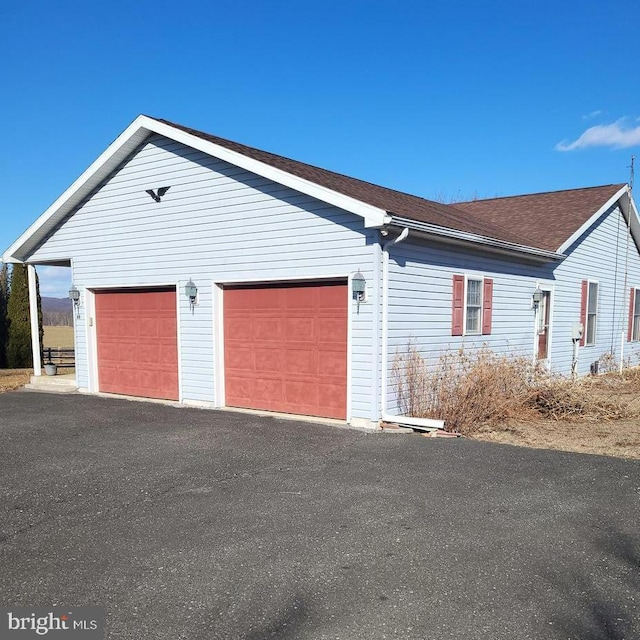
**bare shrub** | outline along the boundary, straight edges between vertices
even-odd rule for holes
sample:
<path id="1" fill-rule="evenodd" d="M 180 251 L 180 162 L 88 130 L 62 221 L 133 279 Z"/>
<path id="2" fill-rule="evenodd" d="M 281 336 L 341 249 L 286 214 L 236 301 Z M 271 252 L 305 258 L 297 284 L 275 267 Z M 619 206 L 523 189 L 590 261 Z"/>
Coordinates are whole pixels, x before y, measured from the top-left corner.
<path id="1" fill-rule="evenodd" d="M 552 418 L 558 420 L 583 419 L 604 420 L 617 419 L 628 417 L 629 413 L 626 407 L 615 400 L 593 394 L 592 385 L 585 381 L 572 382 L 567 380 L 550 379 L 533 386 L 527 403 L 544 417 Z"/>
<path id="2" fill-rule="evenodd" d="M 621 375 L 624 380 L 628 383 L 634 388 L 640 391 L 640 366 L 629 366 L 626 368 L 624 368 Z"/>
<path id="3" fill-rule="evenodd" d="M 398 404 L 403 415 L 418 417 L 426 417 L 430 410 L 430 378 L 425 361 L 420 355 L 414 343 L 409 341 L 404 351 L 397 351 L 392 366 L 392 374 L 397 394 Z"/>
<path id="4" fill-rule="evenodd" d="M 499 423 L 526 411 L 526 401 L 532 382 L 538 374 L 529 361 L 523 358 L 514 358 L 498 355 L 486 348 L 473 352 L 462 350 L 444 353 L 433 367 L 428 367 L 413 343 L 409 343 L 405 350 L 396 354 L 392 371 L 401 412 L 406 415 L 444 419 L 446 430 L 470 433 L 487 423 Z"/>
<path id="5" fill-rule="evenodd" d="M 604 374 L 617 372 L 619 369 L 619 364 L 617 360 L 616 355 L 612 352 L 607 352 L 602 354 L 599 358 L 599 372 Z"/>
<path id="6" fill-rule="evenodd" d="M 485 425 L 497 426 L 513 419 L 527 419 L 535 414 L 558 420 L 583 419 L 617 419 L 629 415 L 627 408 L 612 399 L 593 393 L 592 383 L 587 380 L 573 381 L 550 375 L 526 358 L 497 355 L 486 347 L 472 352 L 463 349 L 443 354 L 434 365 L 428 366 L 413 343 L 409 342 L 405 350 L 397 352 L 392 369 L 400 411 L 409 416 L 443 419 L 447 430 L 470 434 Z M 640 369 L 638 371 L 636 380 L 640 381 Z"/>

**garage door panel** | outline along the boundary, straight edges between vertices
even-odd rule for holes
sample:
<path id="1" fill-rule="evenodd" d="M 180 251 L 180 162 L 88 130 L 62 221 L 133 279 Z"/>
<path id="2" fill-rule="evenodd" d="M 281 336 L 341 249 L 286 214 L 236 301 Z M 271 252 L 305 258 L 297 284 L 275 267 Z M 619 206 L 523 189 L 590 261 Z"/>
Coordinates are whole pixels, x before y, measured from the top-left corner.
<path id="1" fill-rule="evenodd" d="M 305 312 L 309 309 L 318 307 L 318 295 L 317 288 L 312 286 L 303 287 L 305 286 L 296 287 L 292 286 L 283 290 L 285 308 L 288 310 L 300 310 Z"/>
<path id="2" fill-rule="evenodd" d="M 318 373 L 320 377 L 324 376 L 333 377 L 346 377 L 347 369 L 344 353 L 338 352 L 325 351 L 318 364 Z"/>
<path id="3" fill-rule="evenodd" d="M 121 295 L 112 298 L 113 304 L 111 308 L 115 311 L 121 312 L 128 311 L 135 311 L 140 308 L 141 302 L 136 300 L 133 296 Z"/>
<path id="4" fill-rule="evenodd" d="M 262 288 L 260 289 L 254 289 L 255 294 L 252 297 L 250 308 L 256 312 L 274 310 L 279 310 L 281 306 L 280 295 L 279 291 L 274 294 L 269 288 Z"/>
<path id="5" fill-rule="evenodd" d="M 320 311 L 331 309 L 342 312 L 345 308 L 345 302 L 348 298 L 346 284 L 342 287 L 334 287 L 326 290 L 318 300 L 318 307 Z"/>
<path id="6" fill-rule="evenodd" d="M 246 335 L 252 335 L 252 319 L 246 315 L 247 311 L 242 311 L 241 315 L 237 316 L 234 313 L 233 317 L 229 314 L 225 320 L 224 327 L 225 340 L 238 340 L 242 341 Z M 225 310 L 225 312 L 230 312 L 230 310 Z"/>
<path id="7" fill-rule="evenodd" d="M 280 406 L 284 399 L 283 383 L 281 379 L 266 377 L 256 377 L 253 390 L 253 394 L 257 403 L 270 410 L 277 410 L 276 407 Z"/>
<path id="8" fill-rule="evenodd" d="M 120 342 L 112 344 L 112 349 L 107 357 L 109 361 L 113 361 L 117 363 L 131 365 L 135 365 L 138 355 L 135 350 L 135 342 L 128 340 L 124 340 Z"/>
<path id="9" fill-rule="evenodd" d="M 287 341 L 292 342 L 302 340 L 304 341 L 315 340 L 316 336 L 316 318 L 302 317 L 286 318 L 286 331 L 285 335 Z"/>
<path id="10" fill-rule="evenodd" d="M 279 317 L 262 317 L 256 316 L 253 320 L 253 332 L 254 340 L 258 341 L 277 342 L 281 340 L 283 335 L 283 320 Z"/>
<path id="11" fill-rule="evenodd" d="M 159 325 L 163 323 L 155 318 L 151 317 L 141 317 L 138 321 L 137 328 L 139 335 L 143 336 L 147 338 L 159 338 Z M 135 320 L 131 320 L 135 323 Z"/>
<path id="12" fill-rule="evenodd" d="M 306 413 L 308 410 L 317 406 L 318 388 L 318 384 L 316 380 L 312 379 L 308 380 L 301 379 L 299 380 L 290 380 L 285 383 L 285 392 L 287 403 L 297 408 L 297 412 Z"/>
<path id="13" fill-rule="evenodd" d="M 98 372 L 100 391 L 153 398 L 178 399 L 176 290 L 145 290 L 100 291 L 95 293 Z"/>
<path id="14" fill-rule="evenodd" d="M 152 344 L 141 344 L 139 351 L 139 362 L 143 364 L 160 364 L 161 356 L 161 351 Z"/>
<path id="15" fill-rule="evenodd" d="M 227 369 L 236 373 L 239 371 L 252 371 L 254 368 L 253 356 L 254 356 L 252 349 L 249 347 L 242 346 L 238 347 L 236 346 L 227 354 L 226 365 Z"/>
<path id="16" fill-rule="evenodd" d="M 340 385 L 330 384 L 320 384 L 318 387 L 318 401 L 321 406 L 325 407 L 328 417 L 339 418 L 343 409 L 343 390 Z"/>
<path id="17" fill-rule="evenodd" d="M 325 343 L 347 344 L 347 325 L 339 318 L 323 318 L 321 317 L 317 319 L 316 325 L 319 340 Z"/>
<path id="18" fill-rule="evenodd" d="M 252 397 L 254 389 L 254 380 L 245 377 L 227 373 L 226 378 L 226 400 L 228 405 L 233 406 L 242 406 L 242 403 L 246 397 Z"/>
<path id="19" fill-rule="evenodd" d="M 317 355 L 315 350 L 310 348 L 288 348 L 286 352 L 284 372 L 288 374 L 315 374 L 317 370 Z"/>
<path id="20" fill-rule="evenodd" d="M 278 372 L 282 370 L 284 358 L 284 355 L 279 348 L 256 348 L 253 354 L 255 358 L 255 371 L 260 372 Z"/>
<path id="21" fill-rule="evenodd" d="M 177 347 L 173 345 L 166 345 L 162 344 L 162 348 L 159 352 L 158 357 L 158 363 L 163 366 L 162 371 L 168 371 L 175 375 L 177 380 L 177 370 L 174 371 L 174 365 L 177 365 L 178 358 Z"/>
<path id="22" fill-rule="evenodd" d="M 224 344 L 226 405 L 338 418 L 346 418 L 348 288 L 346 283 L 328 283 L 288 284 L 228 287 L 224 292 Z M 327 388 L 320 393 L 323 385 Z"/>
<path id="23" fill-rule="evenodd" d="M 157 328 L 158 337 L 163 340 L 168 341 L 175 344 L 177 333 L 177 322 L 175 316 L 170 318 L 165 318 L 165 322 L 160 322 Z"/>

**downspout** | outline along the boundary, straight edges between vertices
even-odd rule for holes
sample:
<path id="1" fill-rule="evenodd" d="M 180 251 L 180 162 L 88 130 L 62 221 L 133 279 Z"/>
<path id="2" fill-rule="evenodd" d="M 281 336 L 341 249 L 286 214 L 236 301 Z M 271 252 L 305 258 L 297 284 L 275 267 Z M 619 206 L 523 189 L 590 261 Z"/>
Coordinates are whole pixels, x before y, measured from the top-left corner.
<path id="1" fill-rule="evenodd" d="M 389 248 L 406 240 L 409 234 L 409 230 L 406 226 L 397 237 L 388 241 L 382 245 L 382 341 L 381 394 L 380 411 L 382 421 L 397 423 L 423 429 L 442 429 L 445 421 L 393 415 L 387 413 L 388 356 L 388 317 L 389 295 Z"/>

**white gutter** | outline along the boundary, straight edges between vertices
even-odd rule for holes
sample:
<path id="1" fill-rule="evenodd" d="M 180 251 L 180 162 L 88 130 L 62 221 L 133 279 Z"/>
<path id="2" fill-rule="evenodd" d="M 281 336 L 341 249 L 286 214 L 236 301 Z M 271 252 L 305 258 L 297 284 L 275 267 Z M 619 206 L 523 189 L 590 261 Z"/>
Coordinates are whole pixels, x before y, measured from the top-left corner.
<path id="1" fill-rule="evenodd" d="M 478 244 L 485 248 L 510 253 L 516 253 L 523 254 L 530 258 L 547 262 L 564 260 L 565 256 L 560 253 L 496 239 L 481 235 L 452 229 L 392 215 L 391 223 L 400 226 L 442 239 L 447 238 L 458 242 Z"/>
<path id="2" fill-rule="evenodd" d="M 406 240 L 409 234 L 409 228 L 405 227 L 399 236 L 386 242 L 382 247 L 382 343 L 381 392 L 381 421 L 396 423 L 420 429 L 444 429 L 444 421 L 431 419 L 421 418 L 388 414 L 387 409 L 388 359 L 388 317 L 389 295 L 389 248 Z"/>

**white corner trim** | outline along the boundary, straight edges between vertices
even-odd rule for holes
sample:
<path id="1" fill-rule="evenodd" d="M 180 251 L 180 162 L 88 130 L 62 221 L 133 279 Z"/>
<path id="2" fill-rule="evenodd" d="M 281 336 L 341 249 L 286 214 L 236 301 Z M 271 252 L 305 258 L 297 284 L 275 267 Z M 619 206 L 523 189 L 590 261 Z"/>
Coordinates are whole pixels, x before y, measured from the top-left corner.
<path id="1" fill-rule="evenodd" d="M 626 184 L 608 200 L 576 231 L 558 248 L 557 253 L 563 253 L 588 229 L 594 224 L 596 220 L 620 199 L 623 195 L 628 194 L 628 186 Z"/>

